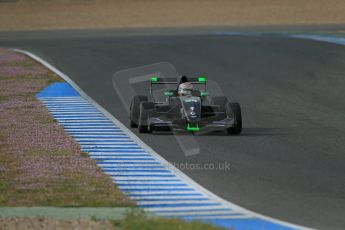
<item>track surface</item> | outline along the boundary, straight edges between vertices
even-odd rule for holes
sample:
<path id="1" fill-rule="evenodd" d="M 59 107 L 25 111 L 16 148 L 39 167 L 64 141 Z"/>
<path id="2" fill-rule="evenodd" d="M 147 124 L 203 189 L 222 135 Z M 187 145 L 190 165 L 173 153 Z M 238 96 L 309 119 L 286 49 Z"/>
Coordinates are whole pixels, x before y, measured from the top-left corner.
<path id="1" fill-rule="evenodd" d="M 326 229 L 342 229 L 345 225 L 345 153 L 345 105 L 345 47 L 320 42 L 274 37 L 199 35 L 173 36 L 148 36 L 89 38 L 84 35 L 80 38 L 54 38 L 11 41 L 1 41 L 0 46 L 18 47 L 34 52 L 70 76 L 81 88 L 122 122 L 128 125 L 128 117 L 111 83 L 113 73 L 120 70 L 162 61 L 172 62 L 181 73 L 197 71 L 207 72 L 210 78 L 220 83 L 224 92 L 229 98 L 242 104 L 244 127 L 243 134 L 239 136 L 212 135 L 195 137 L 201 148 L 201 154 L 186 157 L 172 135 L 137 135 L 170 162 L 181 163 L 190 163 L 229 162 L 232 168 L 228 171 L 220 171 L 184 170 L 186 174 L 216 194 L 224 198 L 251 210 L 279 219 L 311 227 Z"/>

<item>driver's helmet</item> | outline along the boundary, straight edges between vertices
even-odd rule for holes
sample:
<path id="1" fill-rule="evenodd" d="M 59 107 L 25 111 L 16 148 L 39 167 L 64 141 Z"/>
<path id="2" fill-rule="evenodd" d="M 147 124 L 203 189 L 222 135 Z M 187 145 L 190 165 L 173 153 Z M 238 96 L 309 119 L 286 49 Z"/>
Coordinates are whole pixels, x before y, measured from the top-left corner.
<path id="1" fill-rule="evenodd" d="M 192 95 L 193 87 L 193 85 L 191 83 L 187 82 L 183 83 L 181 83 L 178 88 L 178 92 L 180 96 L 183 96 Z"/>

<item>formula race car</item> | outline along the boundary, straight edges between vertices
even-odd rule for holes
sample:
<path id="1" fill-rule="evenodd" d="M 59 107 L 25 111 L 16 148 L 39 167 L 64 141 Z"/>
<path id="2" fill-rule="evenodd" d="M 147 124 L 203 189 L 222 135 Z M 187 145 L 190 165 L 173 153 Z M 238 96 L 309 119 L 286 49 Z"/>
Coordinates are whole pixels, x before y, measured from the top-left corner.
<path id="1" fill-rule="evenodd" d="M 162 131 L 166 130 L 177 131 L 186 131 L 194 133 L 204 133 L 222 130 L 226 130 L 228 134 L 240 134 L 242 129 L 242 124 L 241 109 L 239 104 L 230 102 L 225 96 L 218 96 L 210 97 L 206 89 L 206 78 L 202 76 L 190 78 L 185 76 L 180 77 L 180 79 L 174 78 L 163 78 L 152 76 L 150 80 L 150 92 L 151 100 L 146 96 L 133 96 L 130 105 L 130 126 L 133 128 L 138 128 L 140 133 L 148 133 L 154 131 Z M 164 100 L 158 101 L 153 94 L 153 88 L 160 85 L 173 85 L 173 89 L 164 90 Z M 194 88 L 194 86 L 200 86 L 200 90 Z"/>

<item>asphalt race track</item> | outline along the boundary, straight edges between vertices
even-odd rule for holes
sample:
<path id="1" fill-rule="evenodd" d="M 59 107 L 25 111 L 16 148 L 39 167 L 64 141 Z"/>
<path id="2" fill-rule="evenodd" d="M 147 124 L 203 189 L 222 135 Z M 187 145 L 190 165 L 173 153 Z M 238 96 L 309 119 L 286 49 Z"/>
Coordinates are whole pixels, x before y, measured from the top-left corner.
<path id="1" fill-rule="evenodd" d="M 218 82 L 227 96 L 234 101 L 241 102 L 244 126 L 242 136 L 228 136 L 220 134 L 198 136 L 194 137 L 201 149 L 201 154 L 186 157 L 173 135 L 161 135 L 139 134 L 134 130 L 138 136 L 170 162 L 199 164 L 229 162 L 231 170 L 182 170 L 196 181 L 219 196 L 253 211 L 286 221 L 314 228 L 329 229 L 343 229 L 345 225 L 345 106 L 345 47 L 338 45 L 320 42 L 271 36 L 251 36 L 189 35 L 121 36 L 89 36 L 85 33 L 79 37 L 53 36 L 41 40 L 38 35 L 27 39 L 12 40 L 11 37 L 1 39 L 0 46 L 16 47 L 31 51 L 54 65 L 72 78 L 81 88 L 122 122 L 128 126 L 128 116 L 112 86 L 111 78 L 114 72 L 133 67 L 164 61 L 174 64 L 180 73 L 189 72 L 208 72 L 208 78 Z"/>

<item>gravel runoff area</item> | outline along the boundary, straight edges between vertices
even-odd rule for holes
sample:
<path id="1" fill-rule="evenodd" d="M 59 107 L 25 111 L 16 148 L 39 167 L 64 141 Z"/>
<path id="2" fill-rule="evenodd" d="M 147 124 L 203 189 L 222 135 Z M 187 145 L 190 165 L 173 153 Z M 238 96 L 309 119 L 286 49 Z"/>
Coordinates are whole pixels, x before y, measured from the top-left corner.
<path id="1" fill-rule="evenodd" d="M 22 55 L 6 50 L 0 49 L 0 206 L 127 206 L 133 204 L 118 191 L 112 182 L 96 165 L 91 159 L 82 156 L 78 145 L 64 132 L 63 128 L 56 124 L 42 104 L 35 98 L 35 94 L 47 85 L 60 79 L 37 63 Z M 15 217 L 0 217 L 0 229 L 110 229 L 113 225 L 108 221 L 98 221 L 87 219 L 60 220 L 46 217 Z"/>
<path id="2" fill-rule="evenodd" d="M 53 120 L 45 107 L 35 98 L 35 94 L 50 83 L 61 80 L 41 65 L 22 55 L 6 50 L 0 50 L 0 206 L 55 206 L 59 207 L 66 206 L 97 206 L 107 207 L 130 206 L 134 204 L 119 191 L 108 176 L 104 174 L 92 159 L 87 157 L 81 152 L 78 144 Z"/>
<path id="3" fill-rule="evenodd" d="M 35 230 L 48 229 L 55 230 L 53 229 L 60 230 L 64 229 L 87 230 L 93 230 L 112 229 L 113 227 L 111 222 L 106 220 L 100 220 L 78 219 L 64 220 L 56 219 L 45 217 L 11 217 L 1 218 L 0 216 L 0 229 L 5 230 L 23 230 L 21 229 L 30 230 Z"/>
<path id="4" fill-rule="evenodd" d="M 345 1 L 341 0 L 240 0 L 236 1 L 224 0 L 151 0 L 63 0 L 50 1 L 42 0 L 0 0 L 0 31 L 31 30 L 80 29 L 105 28 L 169 27 L 194 26 L 239 26 L 272 25 L 286 25 L 339 24 L 345 24 Z"/>
<path id="5" fill-rule="evenodd" d="M 180 219 L 172 219 L 153 217 L 149 217 L 143 212 L 136 212 L 129 212 L 124 218 L 115 220 L 101 220 L 93 218 L 91 219 L 55 219 L 47 217 L 8 217 L 0 218 L 0 229 L 7 230 L 12 230 L 16 229 L 21 230 L 23 229 L 28 230 L 42 230 L 46 229 L 53 230 L 69 229 L 82 230 L 100 230 L 104 229 L 121 230 L 174 230 L 178 229 L 182 230 L 221 230 L 222 228 L 217 227 L 196 221 L 186 222 Z"/>
<path id="6" fill-rule="evenodd" d="M 38 63 L 21 54 L 8 50 L 0 48 L 0 229 L 8 230 L 17 229 L 154 229 L 185 229 L 189 230 L 214 229 L 222 229 L 217 227 L 197 221 L 187 222 L 180 219 L 174 219 L 154 217 L 134 207 L 134 203 L 122 194 L 113 183 L 110 177 L 103 173 L 93 160 L 80 151 L 80 147 L 51 117 L 47 109 L 34 96 L 46 86 L 61 79 Z M 98 216 L 107 215 L 106 212 L 96 215 L 84 214 L 91 212 L 81 208 L 74 208 L 77 212 L 73 211 L 73 207 L 101 207 L 98 212 L 105 207 L 129 207 L 126 212 L 117 211 L 121 217 L 114 218 L 113 211 L 106 219 Z M 56 212 L 49 210 L 41 216 L 43 207 L 69 207 L 68 211 L 61 210 Z M 31 213 L 27 216 L 23 213 L 30 211 L 20 207 L 30 207 L 41 210 L 39 214 Z M 60 212 L 74 212 L 72 216 Z M 9 215 L 8 212 L 14 213 Z"/>

